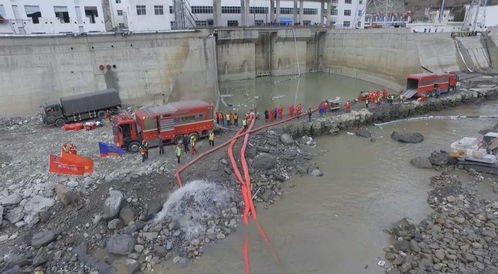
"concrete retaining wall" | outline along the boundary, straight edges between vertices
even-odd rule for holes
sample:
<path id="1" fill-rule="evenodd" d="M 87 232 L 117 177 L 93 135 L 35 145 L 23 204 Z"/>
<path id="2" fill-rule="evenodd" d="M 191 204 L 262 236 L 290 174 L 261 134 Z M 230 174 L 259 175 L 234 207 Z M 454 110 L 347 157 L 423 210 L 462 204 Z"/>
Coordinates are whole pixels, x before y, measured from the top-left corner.
<path id="1" fill-rule="evenodd" d="M 495 73 L 498 73 L 498 27 L 494 27 L 488 36 L 487 43 L 488 50 L 490 58 L 492 70 L 491 71 Z"/>
<path id="2" fill-rule="evenodd" d="M 99 35 L 83 37 L 3 37 L 0 41 L 0 96 L 0 116 L 34 112 L 39 111 L 39 106 L 48 101 L 57 101 L 59 97 L 113 87 L 118 89 L 124 103 L 158 103 L 183 99 L 200 98 L 214 102 L 217 85 L 217 74 L 215 56 L 215 37 L 209 37 L 207 32 L 185 32 L 183 33 L 139 34 L 124 37 L 117 35 Z M 110 66 L 101 70 L 99 65 Z"/>

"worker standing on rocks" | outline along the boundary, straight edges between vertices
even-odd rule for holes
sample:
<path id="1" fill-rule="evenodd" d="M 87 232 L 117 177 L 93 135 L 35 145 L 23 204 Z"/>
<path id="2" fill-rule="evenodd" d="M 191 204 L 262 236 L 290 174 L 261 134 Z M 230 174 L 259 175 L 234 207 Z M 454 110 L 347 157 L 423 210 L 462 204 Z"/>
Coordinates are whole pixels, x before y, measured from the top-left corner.
<path id="1" fill-rule="evenodd" d="M 405 96 L 402 94 L 400 94 L 399 97 L 401 104 L 405 104 L 404 103 Z"/>
<path id="2" fill-rule="evenodd" d="M 301 114 L 302 107 L 301 104 L 298 104 L 295 109 L 296 111 L 296 117 L 297 115 L 299 119 L 299 115 Z"/>
<path id="3" fill-rule="evenodd" d="M 145 156 L 147 160 L 149 155 L 148 150 L 148 143 L 144 140 L 142 144 L 144 148 L 145 152 Z"/>
<path id="4" fill-rule="evenodd" d="M 323 103 L 324 110 L 323 113 L 326 113 L 329 106 L 328 101 L 325 99 Z"/>
<path id="5" fill-rule="evenodd" d="M 159 153 L 160 155 L 164 154 L 164 143 L 162 137 L 160 137 L 159 140 L 159 145 L 158 143 L 159 149 Z"/>
<path id="6" fill-rule="evenodd" d="M 236 113 L 233 115 L 234 125 L 237 126 L 238 126 L 238 121 L 239 117 L 238 113 Z"/>
<path id="7" fill-rule="evenodd" d="M 219 113 L 220 121 L 222 125 L 225 125 L 224 121 L 224 117 L 223 112 L 220 111 Z"/>
<path id="8" fill-rule="evenodd" d="M 218 124 L 219 126 L 220 122 L 219 112 L 216 112 L 215 115 L 217 124 Z"/>
<path id="9" fill-rule="evenodd" d="M 66 153 L 69 153 L 69 147 L 66 143 L 62 145 L 62 151 Z"/>
<path id="10" fill-rule="evenodd" d="M 279 108 L 275 107 L 273 113 L 274 111 L 274 115 L 275 121 L 278 117 L 278 109 Z"/>
<path id="11" fill-rule="evenodd" d="M 190 138 L 190 140 L 192 155 L 193 155 L 197 152 L 196 149 L 196 142 L 197 140 L 196 135 L 192 135 Z"/>
<path id="12" fill-rule="evenodd" d="M 369 107 L 369 99 L 366 99 L 365 101 L 365 105 L 368 110 Z"/>
<path id="13" fill-rule="evenodd" d="M 292 105 L 289 105 L 288 109 L 289 115 L 289 117 L 293 117 L 294 115 L 294 105 L 290 104 Z"/>
<path id="14" fill-rule="evenodd" d="M 265 122 L 268 122 L 269 120 L 269 111 L 267 110 L 265 110 L 264 114 L 265 118 Z"/>
<path id="15" fill-rule="evenodd" d="M 283 113 L 283 107 L 280 103 L 277 109 L 278 113 L 278 118 L 281 119 L 282 119 Z"/>
<path id="16" fill-rule="evenodd" d="M 308 112 L 307 112 L 309 120 L 310 123 L 312 119 L 312 110 L 313 109 L 309 108 Z"/>
<path id="17" fill-rule="evenodd" d="M 242 124 L 244 128 L 245 131 L 247 128 L 247 119 L 244 117 L 243 121 L 242 119 Z"/>
<path id="18" fill-rule="evenodd" d="M 77 154 L 76 146 L 74 144 L 70 144 L 69 147 L 69 153 L 72 154 Z"/>
<path id="19" fill-rule="evenodd" d="M 143 144 L 141 144 L 139 148 L 139 153 L 141 154 L 142 158 L 142 162 L 145 162 L 146 158 L 146 152 L 145 148 Z"/>
<path id="20" fill-rule="evenodd" d="M 226 117 L 226 125 L 229 126 L 231 125 L 231 117 L 232 119 L 231 115 L 231 112 L 227 112 Z"/>
<path id="21" fill-rule="evenodd" d="M 350 112 L 351 108 L 351 104 L 350 101 L 346 101 L 345 104 L 345 108 L 346 112 Z"/>
<path id="22" fill-rule="evenodd" d="M 190 141 L 188 136 L 186 134 L 183 138 L 184 151 L 187 152 L 189 151 L 189 141 Z"/>
<path id="23" fill-rule="evenodd" d="M 274 120 L 274 111 L 270 109 L 269 112 L 269 120 L 272 121 Z"/>
<path id="24" fill-rule="evenodd" d="M 177 144 L 175 151 L 177 159 L 177 163 L 180 164 L 180 159 L 182 151 L 181 149 L 181 145 L 179 144 Z"/>
<path id="25" fill-rule="evenodd" d="M 213 130 L 212 129 L 209 133 L 209 143 L 213 148 L 214 146 L 215 135 Z"/>

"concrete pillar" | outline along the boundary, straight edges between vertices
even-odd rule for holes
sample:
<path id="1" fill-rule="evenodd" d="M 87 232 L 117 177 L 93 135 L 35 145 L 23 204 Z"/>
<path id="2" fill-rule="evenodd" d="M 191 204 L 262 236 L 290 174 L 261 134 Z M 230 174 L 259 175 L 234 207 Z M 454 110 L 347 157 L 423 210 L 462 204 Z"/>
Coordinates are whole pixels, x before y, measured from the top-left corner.
<path id="1" fill-rule="evenodd" d="M 293 24 L 296 25 L 297 23 L 297 8 L 298 10 L 297 0 L 294 0 L 293 3 L 294 3 L 293 10 Z"/>
<path id="2" fill-rule="evenodd" d="M 246 13 L 246 25 L 244 26 L 249 26 L 250 24 L 250 0 L 246 0 L 246 5 L 245 3 L 246 9 L 245 8 Z"/>
<path id="3" fill-rule="evenodd" d="M 332 0 L 328 0 L 326 14 L 326 19 L 325 26 L 329 26 L 330 24 L 330 20 L 332 8 Z"/>
<path id="4" fill-rule="evenodd" d="M 276 0 L 276 23 L 279 24 L 280 24 L 280 0 Z"/>
<path id="5" fill-rule="evenodd" d="M 246 0 L 241 0 L 240 9 L 241 21 L 240 26 L 246 26 L 247 22 L 246 11 Z"/>
<path id="6" fill-rule="evenodd" d="M 221 0 L 213 0 L 213 23 L 214 27 L 218 27 L 222 26 L 221 11 Z"/>
<path id="7" fill-rule="evenodd" d="M 270 5 L 269 9 L 270 17 L 270 23 L 273 23 L 271 24 L 275 23 L 274 20 L 274 0 L 270 0 Z"/>
<path id="8" fill-rule="evenodd" d="M 323 26 L 324 24 L 323 25 L 324 20 L 325 4 L 325 0 L 321 0 L 320 16 L 320 25 Z"/>
<path id="9" fill-rule="evenodd" d="M 300 6 L 299 21 L 300 25 L 303 26 L 304 24 L 303 20 L 304 16 L 304 0 L 300 0 Z"/>

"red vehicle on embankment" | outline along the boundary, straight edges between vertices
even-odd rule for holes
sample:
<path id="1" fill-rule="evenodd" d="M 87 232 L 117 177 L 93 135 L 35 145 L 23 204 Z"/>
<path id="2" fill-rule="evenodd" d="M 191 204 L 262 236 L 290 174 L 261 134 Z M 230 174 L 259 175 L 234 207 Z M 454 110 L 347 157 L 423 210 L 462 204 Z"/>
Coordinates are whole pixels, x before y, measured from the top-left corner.
<path id="1" fill-rule="evenodd" d="M 114 117 L 113 122 L 113 132 L 115 144 L 119 147 L 127 149 L 128 152 L 137 152 L 142 141 L 146 141 L 152 146 L 158 145 L 160 140 L 167 142 L 177 142 L 186 135 L 190 137 L 194 134 L 197 138 L 207 136 L 210 130 L 214 130 L 213 111 L 213 105 L 201 100 L 190 100 L 170 103 L 163 105 L 147 106 L 136 110 L 134 116 L 127 114 Z"/>
<path id="2" fill-rule="evenodd" d="M 413 74 L 408 76 L 407 81 L 407 87 L 406 85 L 407 92 L 413 89 L 413 94 L 412 96 L 416 94 L 416 97 L 426 97 L 433 96 L 438 88 L 444 93 L 454 90 L 457 84 L 457 75 L 453 73 L 445 73 L 441 74 L 431 73 L 422 73 L 420 74 Z"/>

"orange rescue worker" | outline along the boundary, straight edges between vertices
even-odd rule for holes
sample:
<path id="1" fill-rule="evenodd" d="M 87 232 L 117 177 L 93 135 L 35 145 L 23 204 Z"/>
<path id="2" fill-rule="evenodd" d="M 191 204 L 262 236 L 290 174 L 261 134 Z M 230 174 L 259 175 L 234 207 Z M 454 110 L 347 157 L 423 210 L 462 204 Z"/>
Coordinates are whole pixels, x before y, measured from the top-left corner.
<path id="1" fill-rule="evenodd" d="M 382 94 L 381 91 L 377 91 L 376 94 L 376 102 L 379 104 L 382 98 Z"/>
<path id="2" fill-rule="evenodd" d="M 281 119 L 282 119 L 283 109 L 283 107 L 280 103 L 277 109 L 278 114 L 278 118 Z"/>
<path id="3" fill-rule="evenodd" d="M 270 109 L 269 112 L 269 117 L 270 121 L 273 121 L 275 117 L 274 116 L 274 111 Z"/>
<path id="4" fill-rule="evenodd" d="M 190 141 L 192 154 L 195 154 L 197 152 L 196 149 L 196 143 L 197 139 L 195 135 L 193 135 L 190 137 Z"/>
<path id="5" fill-rule="evenodd" d="M 289 105 L 288 109 L 289 117 L 295 116 L 294 115 L 294 105 Z"/>
<path id="6" fill-rule="evenodd" d="M 351 108 L 351 104 L 350 101 L 346 101 L 345 104 L 345 106 L 346 112 L 350 112 Z"/>
<path id="7" fill-rule="evenodd" d="M 139 150 L 139 152 L 142 156 L 142 162 L 145 162 L 146 158 L 146 150 L 144 146 L 142 145 L 140 145 Z"/>
<path id="8" fill-rule="evenodd" d="M 224 116 L 222 112 L 220 110 L 219 115 L 219 119 L 222 125 L 225 125 L 224 120 Z"/>
<path id="9" fill-rule="evenodd" d="M 296 112 L 296 116 L 299 116 L 301 113 L 302 108 L 301 104 L 297 104 L 299 105 L 296 105 L 295 112 Z"/>
<path id="10" fill-rule="evenodd" d="M 108 110 L 106 112 L 106 119 L 109 121 L 111 121 L 111 116 L 112 118 L 111 112 L 112 111 Z"/>
<path id="11" fill-rule="evenodd" d="M 76 147 L 74 144 L 71 144 L 69 147 L 69 153 L 72 154 L 77 154 Z"/>
<path id="12" fill-rule="evenodd" d="M 324 110 L 325 114 L 326 113 L 329 106 L 327 99 L 326 101 L 325 99 L 323 104 Z"/>

